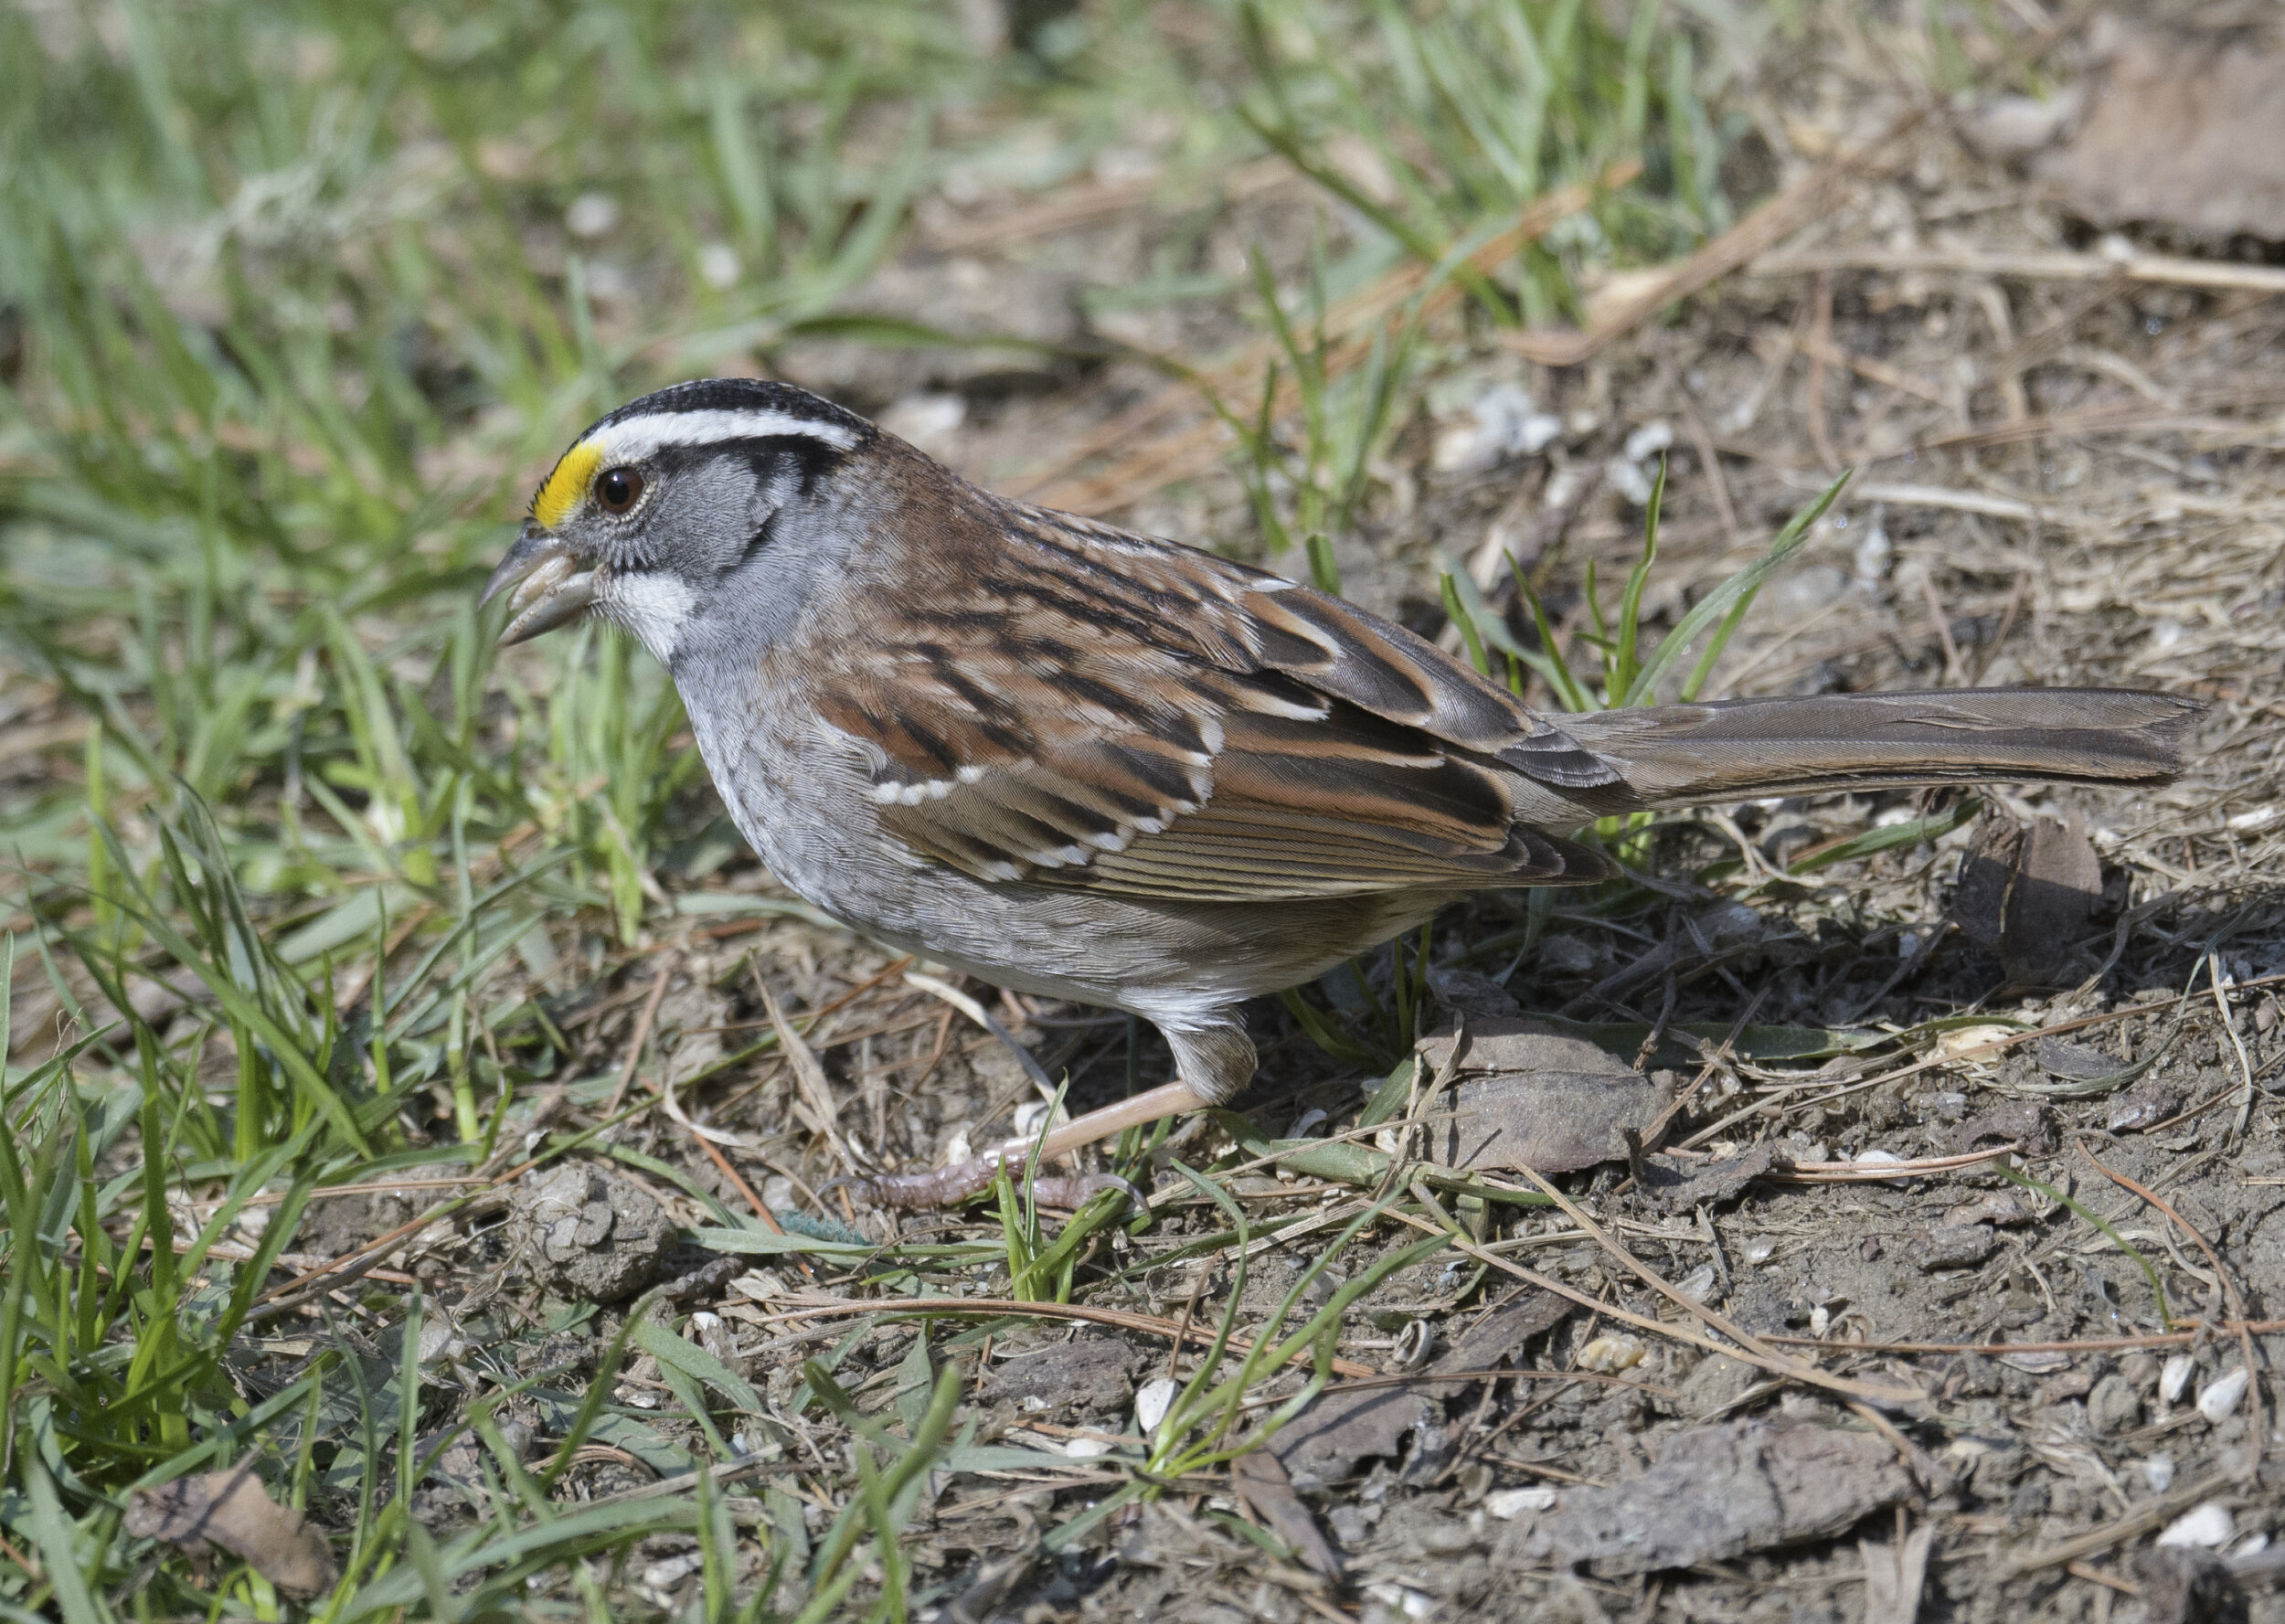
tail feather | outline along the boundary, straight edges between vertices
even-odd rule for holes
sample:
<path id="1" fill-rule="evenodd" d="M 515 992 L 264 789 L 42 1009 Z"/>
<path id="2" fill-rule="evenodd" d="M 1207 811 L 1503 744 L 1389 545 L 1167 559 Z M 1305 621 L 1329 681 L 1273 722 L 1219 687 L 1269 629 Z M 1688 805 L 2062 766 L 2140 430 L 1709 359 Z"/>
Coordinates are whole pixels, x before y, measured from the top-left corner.
<path id="1" fill-rule="evenodd" d="M 2042 780 L 2136 784 L 2165 782 L 2181 772 L 2183 735 L 2205 706 L 2178 695 L 2122 690 L 2020 688 L 1774 697 L 1611 711 L 1565 718 L 1564 729 L 1614 767 L 1641 804 L 1653 806 L 1791 793 L 1971 781 Z"/>

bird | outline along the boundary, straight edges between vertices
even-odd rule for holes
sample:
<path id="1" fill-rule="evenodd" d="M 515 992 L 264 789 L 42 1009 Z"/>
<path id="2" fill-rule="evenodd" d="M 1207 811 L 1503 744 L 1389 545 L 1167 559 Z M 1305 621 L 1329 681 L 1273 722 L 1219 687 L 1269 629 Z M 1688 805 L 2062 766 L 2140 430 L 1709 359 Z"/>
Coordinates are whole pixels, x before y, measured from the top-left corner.
<path id="1" fill-rule="evenodd" d="M 1173 1079 L 1049 1130 L 1036 1153 L 1052 1159 L 1124 1129 L 1228 1101 L 1257 1068 L 1240 1005 L 1308 982 L 1479 889 L 1599 884 L 1621 871 L 1578 831 L 1610 813 L 1783 795 L 1990 780 L 2154 785 L 2175 776 L 2197 702 L 2168 694 L 2089 687 L 1796 695 L 1546 716 L 1413 632 L 1333 595 L 1216 553 L 992 494 L 852 411 L 781 381 L 704 378 L 649 393 L 601 417 L 553 465 L 482 600 L 506 599 L 503 647 L 591 615 L 630 632 L 669 672 L 727 812 L 779 883 L 866 937 L 1008 989 L 1125 1012 L 1154 1024 L 1174 1056 Z M 951 1167 L 858 1179 L 858 1194 L 887 1206 L 945 1206 L 983 1188 L 1034 1145 L 1019 1139 Z"/>

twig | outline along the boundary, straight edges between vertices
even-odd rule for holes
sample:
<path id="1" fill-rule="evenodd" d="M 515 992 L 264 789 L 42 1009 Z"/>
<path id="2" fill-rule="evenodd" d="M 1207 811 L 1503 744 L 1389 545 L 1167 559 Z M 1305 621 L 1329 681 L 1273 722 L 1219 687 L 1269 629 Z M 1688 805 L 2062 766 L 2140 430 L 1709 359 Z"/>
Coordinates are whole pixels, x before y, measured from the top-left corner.
<path id="1" fill-rule="evenodd" d="M 907 984 L 937 998 L 967 1015 L 1011 1053 L 1046 1100 L 1052 1100 L 1056 1090 L 1055 1081 L 1032 1052 L 1015 1039 L 1011 1032 L 973 998 L 942 980 L 917 971 L 908 971 L 903 978 Z"/>
<path id="2" fill-rule="evenodd" d="M 1743 537 L 1726 476 L 1720 465 L 1720 454 L 1703 413 L 1685 386 L 1674 390 L 1690 443 L 1704 469 L 1725 539 L 1732 547 L 1741 545 Z"/>
<path id="3" fill-rule="evenodd" d="M 1587 331 L 1529 330 L 1504 336 L 1506 346 L 1532 360 L 1557 366 L 1578 366 L 1666 306 L 1751 263 L 1818 216 L 1839 187 L 1863 171 L 1878 167 L 1898 142 L 1928 116 L 1925 105 L 1906 114 L 1862 148 L 1835 156 L 1759 207 L 1620 304 Z"/>
<path id="4" fill-rule="evenodd" d="M 2241 1141 L 2248 1127 L 2256 1093 L 2255 1077 L 2248 1056 L 2235 1028 L 2234 1018 L 2224 989 L 2222 969 L 2217 953 L 2209 951 L 2207 961 L 2210 988 L 2218 1011 L 2222 1028 L 2237 1057 L 2243 1080 L 2243 1097 L 2227 1141 L 2233 1149 Z"/>
<path id="5" fill-rule="evenodd" d="M 694 1134 L 695 1141 L 747 1202 L 754 1213 L 771 1232 L 781 1235 L 787 1233 L 757 1193 L 717 1147 L 701 1134 Z"/>
<path id="6" fill-rule="evenodd" d="M 1444 1236 L 1458 1249 L 1526 1283 L 1562 1297 L 1607 1318 L 1705 1352 L 1723 1354 L 1762 1368 L 1774 1375 L 1883 1404 L 1922 1403 L 1927 1396 L 1918 1390 L 1876 1386 L 1707 1336 L 1678 1325 L 1664 1322 L 1598 1300 L 1559 1279 L 1519 1265 L 1473 1242 L 1430 1198 L 1430 1209 L 1443 1217 L 1443 1226 L 1406 1211 L 1391 1207 L 1387 1215 L 1426 1233 Z"/>
<path id="7" fill-rule="evenodd" d="M 1606 1251 L 1652 1290 L 1716 1332 L 1732 1340 L 1741 1348 L 1759 1355 L 1765 1367 L 1784 1375 L 1798 1363 L 1782 1358 L 1729 1318 L 1676 1289 L 1629 1251 L 1585 1213 L 1584 1209 L 1537 1171 L 1525 1168 L 1522 1173 Z"/>
<path id="8" fill-rule="evenodd" d="M 2008 1560 L 2002 1570 L 2005 1576 L 2016 1577 L 2047 1567 L 2067 1565 L 2163 1525 L 2178 1513 L 2233 1486 L 2233 1480 L 2228 1473 L 2214 1473 L 2173 1494 L 2151 1502 L 2108 1525 L 2046 1549 L 2020 1554 Z"/>
<path id="9" fill-rule="evenodd" d="M 2248 1332 L 2257 1334 L 2285 1332 L 2285 1320 L 2210 1321 L 2192 1331 L 2151 1333 L 2128 1337 L 2001 1343 L 1897 1342 L 1839 1342 L 1784 1334 L 1769 1334 L 1763 1340 L 1777 1345 L 1844 1349 L 1865 1353 L 1933 1355 L 1970 1353 L 1993 1357 L 2031 1353 L 2096 1353 L 2190 1345 L 2215 1332 Z"/>
<path id="10" fill-rule="evenodd" d="M 1748 275 L 1778 276 L 1825 273 L 1837 271 L 1956 272 L 1970 276 L 2021 280 L 2101 281 L 2118 277 L 2129 281 L 2215 289 L 2240 289 L 2285 293 L 2285 268 L 2152 254 L 2131 254 L 2118 260 L 2106 255 L 2063 252 L 2029 253 L 1852 248 L 1764 255 L 1743 268 Z"/>
<path id="11" fill-rule="evenodd" d="M 836 1122 L 838 1107 L 820 1063 L 802 1035 L 786 1016 L 775 995 L 757 970 L 754 980 L 777 1034 L 781 1051 L 793 1074 L 804 1114 L 812 1118 L 811 1128 L 825 1139 L 845 1174 L 855 1175 L 861 1172 Z"/>
<path id="12" fill-rule="evenodd" d="M 1828 356 L 1832 350 L 1833 289 L 1830 273 L 1820 273 L 1813 285 L 1812 326 L 1805 347 L 1810 360 L 1804 405 L 1812 445 L 1828 472 L 1837 472 L 1842 465 L 1831 440 L 1826 414 L 1825 387 Z"/>
<path id="13" fill-rule="evenodd" d="M 1980 650 L 1974 667 L 1969 674 L 1968 685 L 1979 686 L 2000 653 L 2014 625 L 2031 579 L 2028 569 L 2017 572 L 2014 587 L 2004 606 L 1999 626 L 1993 639 Z"/>
<path id="14" fill-rule="evenodd" d="M 1264 338 L 1185 382 L 1170 384 L 1089 434 L 1047 469 L 1015 483 L 1005 494 L 1084 515 L 1114 511 L 1147 491 L 1210 468 L 1220 459 L 1230 431 L 1218 417 L 1210 416 L 1154 435 L 1143 432 L 1197 400 L 1200 385 L 1219 395 L 1253 383 L 1277 354 L 1272 341 Z M 1337 347 L 1328 358 L 1328 375 L 1344 371 L 1370 353 L 1367 334 L 1424 287 L 1432 267 L 1412 262 L 1397 268 L 1329 309 L 1323 327 Z M 1625 160 L 1607 167 L 1592 185 L 1570 185 L 1532 201 L 1510 227 L 1478 249 L 1469 261 L 1482 271 L 1493 268 L 1562 219 L 1589 207 L 1597 192 L 1625 185 L 1641 173 L 1639 160 Z M 1425 295 L 1424 315 L 1456 301 L 1458 288 L 1449 280 Z M 1124 453 L 1119 463 L 1091 477 L 1075 472 L 1090 459 L 1116 450 Z M 1281 387 L 1274 409 L 1287 411 L 1299 394 L 1289 378 Z"/>
<path id="15" fill-rule="evenodd" d="M 1012 1300 L 958 1298 L 924 1298 L 835 1302 L 809 1305 L 765 1317 L 766 1324 L 867 1313 L 1010 1317 L 1033 1316 L 1075 1320 L 1168 1336 L 1180 1336 L 1196 1344 L 1211 1345 L 1215 1335 L 1204 1327 L 1176 1325 L 1172 1320 L 1124 1311 L 1098 1308 L 1090 1305 Z M 1380 1374 L 1370 1366 L 1337 1357 L 1330 1362 L 1334 1373 L 1347 1376 L 1370 1377 Z M 1226 1346 L 1240 1357 L 1251 1353 L 1253 1344 L 1234 1335 Z M 1298 1350 L 1290 1363 L 1305 1364 L 1314 1356 L 1311 1350 Z"/>
<path id="16" fill-rule="evenodd" d="M 2143 1593 L 2141 1586 L 2121 1576 L 2103 1572 L 2082 1561 L 2072 1561 L 2065 1564 L 2066 1571 L 2072 1576 L 2106 1587 L 2131 1597 L 2138 1597 Z"/>
<path id="17" fill-rule="evenodd" d="M 2153 1190 L 2109 1167 L 2092 1154 L 2082 1137 L 2074 1136 L 2074 1142 L 2080 1153 L 2099 1173 L 2154 1207 L 2192 1239 L 2206 1256 L 2239 1327 L 2238 1335 L 2247 1380 L 2249 1449 L 2246 1472 L 2248 1479 L 2258 1470 L 2263 1443 L 2262 1402 L 2256 1348 L 2250 1332 L 2245 1329 L 2247 1308 L 2245 1299 L 2216 1248 L 2173 1205 Z"/>
<path id="18" fill-rule="evenodd" d="M 1950 686 L 1966 686 L 1966 674 L 1963 661 L 1950 630 L 1947 613 L 1938 595 L 1930 570 L 1923 567 L 1918 571 L 1921 591 L 1930 614 L 1932 622 L 1942 651 L 1945 664 L 1944 680 Z"/>
<path id="19" fill-rule="evenodd" d="M 606 1118 L 616 1114 L 632 1080 L 667 988 L 682 955 L 678 945 L 668 949 L 660 963 L 648 995 L 638 1017 L 619 1077 L 601 1112 Z"/>

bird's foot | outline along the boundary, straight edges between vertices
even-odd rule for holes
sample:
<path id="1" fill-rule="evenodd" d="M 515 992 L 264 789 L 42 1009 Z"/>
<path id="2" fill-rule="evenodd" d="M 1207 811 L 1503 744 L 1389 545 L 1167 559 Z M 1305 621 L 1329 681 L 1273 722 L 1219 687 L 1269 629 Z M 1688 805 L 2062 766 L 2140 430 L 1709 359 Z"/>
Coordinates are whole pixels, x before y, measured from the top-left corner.
<path id="1" fill-rule="evenodd" d="M 991 1187 L 1005 1165 L 1014 1176 L 1020 1176 L 1020 1162 L 1002 1152 L 1012 1148 L 1027 1157 L 1030 1146 L 1019 1143 L 958 1163 L 921 1173 L 837 1178 L 823 1187 L 821 1194 L 843 1188 L 857 1204 L 900 1210 L 938 1210 L 951 1207 Z M 1117 1174 L 1039 1174 L 1030 1183 L 1033 1198 L 1040 1205 L 1074 1210 L 1097 1194 L 1111 1190 L 1123 1191 L 1132 1205 L 1140 1207 L 1147 1198 L 1133 1183 Z"/>
<path id="2" fill-rule="evenodd" d="M 1044 1162 L 1123 1130 L 1208 1103 L 1185 1084 L 1176 1081 L 1086 1114 L 1048 1132 L 1042 1141 L 1016 1140 L 1004 1142 L 972 1160 L 927 1173 L 838 1178 L 824 1187 L 847 1189 L 853 1201 L 903 1210 L 940 1209 L 956 1205 L 991 1186 L 1004 1166 L 1012 1172 L 1028 1164 L 1036 1152 Z M 1132 1205 L 1142 1206 L 1144 1194 L 1130 1182 L 1112 1174 L 1040 1175 L 1032 1182 L 1035 1200 L 1047 1205 L 1074 1209 L 1093 1195 L 1108 1189 L 1124 1189 Z"/>

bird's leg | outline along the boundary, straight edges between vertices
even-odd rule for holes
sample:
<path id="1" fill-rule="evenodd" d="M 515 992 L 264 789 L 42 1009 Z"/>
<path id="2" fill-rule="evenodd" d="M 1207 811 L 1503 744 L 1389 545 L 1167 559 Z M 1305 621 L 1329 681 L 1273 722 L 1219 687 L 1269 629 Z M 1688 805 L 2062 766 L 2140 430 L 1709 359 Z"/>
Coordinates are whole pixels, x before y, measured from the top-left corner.
<path id="1" fill-rule="evenodd" d="M 1043 1139 L 1013 1138 L 966 1162 L 920 1173 L 887 1174 L 834 1182 L 860 1203 L 903 1209 L 931 1209 L 951 1206 L 990 1186 L 1004 1165 L 1016 1171 L 1028 1164 L 1036 1142 L 1042 1163 L 1136 1126 L 1208 1105 L 1189 1084 L 1177 1080 L 1085 1114 L 1047 1133 Z M 1100 1190 L 1121 1187 L 1126 1182 L 1100 1174 L 1052 1175 L 1042 1173 L 1033 1184 L 1036 1198 L 1049 1205 L 1074 1208 Z"/>
<path id="2" fill-rule="evenodd" d="M 834 1182 L 858 1201 L 900 1209 L 932 1209 L 952 1205 L 991 1185 L 1004 1165 L 1013 1169 L 1028 1163 L 1036 1142 L 1042 1162 L 1124 1131 L 1171 1116 L 1219 1104 L 1235 1095 L 1253 1075 L 1257 1055 L 1238 1021 L 1227 1013 L 1189 1025 L 1160 1027 L 1174 1052 L 1179 1078 L 1083 1115 L 1036 1140 L 1014 1138 L 965 1162 L 920 1173 L 879 1175 Z M 1038 1176 L 1033 1187 L 1037 1199 L 1057 1207 L 1075 1207 L 1100 1190 L 1131 1186 L 1110 1174 Z"/>

